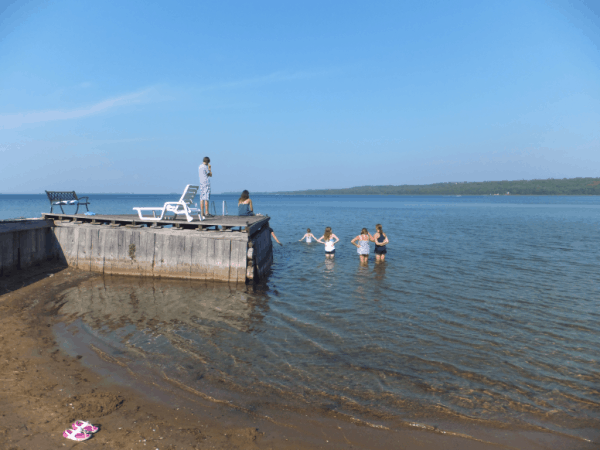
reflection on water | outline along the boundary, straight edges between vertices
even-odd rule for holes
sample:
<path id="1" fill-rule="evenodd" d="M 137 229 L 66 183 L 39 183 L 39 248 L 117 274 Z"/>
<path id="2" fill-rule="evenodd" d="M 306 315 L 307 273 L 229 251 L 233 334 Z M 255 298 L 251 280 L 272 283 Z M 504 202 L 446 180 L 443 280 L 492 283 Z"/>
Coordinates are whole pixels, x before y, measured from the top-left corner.
<path id="1" fill-rule="evenodd" d="M 58 299 L 61 315 L 79 324 L 80 332 L 86 332 L 113 349 L 113 356 L 134 360 L 143 355 L 143 366 L 138 362 L 135 370 L 153 372 L 208 394 L 254 410 L 261 404 L 324 405 L 329 409 L 388 420 L 424 420 L 432 417 L 477 417 L 504 421 L 508 419 L 549 428 L 545 421 L 550 413 L 553 418 L 552 426 L 594 428 L 598 423 L 600 407 L 596 381 L 598 372 L 582 370 L 584 361 L 573 354 L 556 361 L 549 355 L 539 357 L 527 341 L 508 346 L 498 329 L 487 332 L 488 340 L 471 339 L 477 328 L 462 324 L 462 335 L 444 331 L 453 321 L 433 310 L 431 324 L 417 324 L 419 312 L 395 308 L 386 301 L 384 263 L 372 269 L 358 266 L 352 284 L 353 302 L 342 306 L 311 309 L 310 304 L 294 305 L 295 315 L 282 314 L 277 304 L 277 292 L 273 298 L 266 292 L 241 285 L 212 284 L 190 281 L 119 277 L 96 277 L 68 290 Z M 445 355 L 435 343 L 439 339 L 453 341 L 454 355 Z M 527 383 L 518 383 L 520 377 L 528 379 Z"/>
<path id="2" fill-rule="evenodd" d="M 135 369 L 154 372 L 218 398 L 233 401 L 252 411 L 266 405 L 333 410 L 393 423 L 412 421 L 433 424 L 473 417 L 491 423 L 517 423 L 597 440 L 600 427 L 600 257 L 597 219 L 600 205 L 576 209 L 576 203 L 563 206 L 514 204 L 476 205 L 460 198 L 461 204 L 400 201 L 379 204 L 380 221 L 393 242 L 384 263 L 361 266 L 351 241 L 358 223 L 371 223 L 372 217 L 356 217 L 356 209 L 327 204 L 325 210 L 340 239 L 334 260 L 325 259 L 322 246 L 288 242 L 297 239 L 290 224 L 297 212 L 318 218 L 319 204 L 289 206 L 290 222 L 275 226 L 285 247 L 275 247 L 273 270 L 266 284 L 255 288 L 193 282 L 98 276 L 61 295 L 61 313 L 86 333 L 111 347 L 115 355 L 137 361 Z"/>
<path id="3" fill-rule="evenodd" d="M 130 362 L 130 369 L 199 388 L 205 393 L 225 399 L 231 397 L 232 391 L 243 392 L 246 384 L 254 374 L 245 374 L 248 362 L 244 360 L 246 353 L 251 352 L 254 357 L 268 358 L 268 352 L 264 349 L 257 351 L 256 341 L 248 337 L 262 333 L 264 319 L 269 310 L 269 295 L 260 292 L 260 287 L 182 280 L 98 276 L 65 291 L 55 300 L 60 306 L 59 313 L 76 327 L 79 333 L 89 333 L 87 342 L 101 342 L 112 354 Z M 230 379 L 235 374 L 240 380 Z"/>
<path id="4" fill-rule="evenodd" d="M 387 267 L 385 262 L 383 262 L 375 264 L 374 268 L 375 278 L 377 281 L 381 281 L 385 279 L 386 270 L 386 266 Z"/>
<path id="5" fill-rule="evenodd" d="M 333 259 L 325 259 L 324 264 L 325 268 L 324 272 L 329 275 L 333 274 L 333 271 L 335 267 L 335 260 Z"/>
<path id="6" fill-rule="evenodd" d="M 240 285 L 238 290 L 236 285 L 144 278 L 136 278 L 104 277 L 75 287 L 64 292 L 62 299 L 64 303 L 60 310 L 61 314 L 81 317 L 88 325 L 107 326 L 111 329 L 117 329 L 126 325 L 133 325 L 142 330 L 155 327 L 159 324 L 169 324 L 177 328 L 190 327 L 198 330 L 211 326 L 223 328 L 232 328 L 240 332 L 248 332 L 260 324 L 267 306 L 268 295 L 256 296 L 247 291 L 246 286 Z"/>

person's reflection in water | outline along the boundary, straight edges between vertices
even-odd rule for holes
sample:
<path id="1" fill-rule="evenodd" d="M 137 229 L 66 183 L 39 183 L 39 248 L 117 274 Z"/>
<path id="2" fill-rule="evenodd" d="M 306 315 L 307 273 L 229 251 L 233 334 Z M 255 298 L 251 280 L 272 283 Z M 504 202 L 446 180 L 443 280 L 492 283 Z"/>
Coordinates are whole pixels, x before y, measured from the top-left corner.
<path id="1" fill-rule="evenodd" d="M 335 264 L 335 260 L 332 258 L 326 258 L 324 262 L 323 273 L 325 281 L 325 286 L 326 288 L 330 288 L 334 285 L 332 283 L 334 274 Z"/>
<path id="2" fill-rule="evenodd" d="M 370 278 L 370 272 L 368 266 L 361 264 L 358 268 L 356 275 L 356 291 L 359 295 L 362 300 L 366 300 L 366 296 L 365 294 L 371 290 L 371 285 L 372 283 Z"/>
<path id="3" fill-rule="evenodd" d="M 371 291 L 373 296 L 374 296 L 373 301 L 378 302 L 381 297 L 385 298 L 387 287 L 385 282 L 386 278 L 386 264 L 376 264 L 373 270 L 373 277 L 375 281 L 373 284 Z"/>
<path id="4" fill-rule="evenodd" d="M 387 265 L 385 264 L 376 264 L 373 271 L 375 279 L 378 283 L 386 279 L 386 269 Z"/>
<path id="5" fill-rule="evenodd" d="M 369 281 L 371 271 L 368 265 L 359 265 L 357 268 L 356 276 L 359 281 L 364 283 Z"/>
<path id="6" fill-rule="evenodd" d="M 324 263 L 325 267 L 325 268 L 324 272 L 330 274 L 328 273 L 332 273 L 335 266 L 335 262 L 334 259 L 325 259 Z"/>

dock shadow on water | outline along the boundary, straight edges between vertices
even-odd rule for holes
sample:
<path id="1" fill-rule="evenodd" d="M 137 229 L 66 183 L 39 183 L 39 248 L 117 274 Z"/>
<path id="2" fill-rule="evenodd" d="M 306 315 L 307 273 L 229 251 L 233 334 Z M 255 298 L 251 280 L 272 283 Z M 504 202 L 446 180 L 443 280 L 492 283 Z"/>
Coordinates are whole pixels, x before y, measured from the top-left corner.
<path id="1" fill-rule="evenodd" d="M 391 326 L 382 320 L 379 325 L 390 337 L 367 340 L 368 333 L 361 329 L 361 317 L 372 312 L 323 310 L 319 313 L 299 311 L 306 305 L 294 305 L 299 310 L 292 315 L 283 308 L 276 287 L 239 285 L 117 276 L 97 276 L 88 279 L 56 296 L 48 308 L 57 310 L 62 322 L 55 327 L 64 348 L 87 345 L 105 360 L 122 366 L 139 379 L 156 380 L 211 401 L 225 402 L 243 411 L 265 417 L 278 410 L 317 414 L 335 413 L 355 422 L 392 430 L 406 426 L 495 442 L 496 430 L 509 427 L 523 433 L 549 433 L 555 436 L 569 437 L 583 443 L 598 440 L 599 406 L 591 380 L 583 380 L 583 386 L 590 386 L 586 393 L 573 384 L 542 398 L 535 398 L 539 388 L 494 374 L 494 367 L 484 365 L 478 372 L 471 370 L 465 360 L 451 364 L 440 354 L 415 354 L 409 350 L 395 347 L 393 339 L 405 327 L 411 333 L 409 324 L 398 321 Z M 383 264 L 370 268 L 358 268 L 352 287 L 354 297 L 364 304 L 368 301 L 380 303 L 379 286 L 364 279 L 385 280 L 387 267 Z M 335 269 L 334 263 L 326 261 L 323 268 L 325 281 Z M 425 350 L 430 346 L 427 335 L 419 337 Z M 345 314 L 350 320 L 342 326 L 336 316 Z M 543 382 L 561 384 L 560 380 L 549 375 Z M 512 367 L 517 375 L 527 368 Z"/>

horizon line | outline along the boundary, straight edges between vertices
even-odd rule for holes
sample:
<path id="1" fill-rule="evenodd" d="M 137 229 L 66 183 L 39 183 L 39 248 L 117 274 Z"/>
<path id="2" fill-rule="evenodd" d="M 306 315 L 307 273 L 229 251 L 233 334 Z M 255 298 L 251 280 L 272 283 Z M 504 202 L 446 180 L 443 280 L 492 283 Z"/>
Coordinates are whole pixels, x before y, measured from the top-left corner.
<path id="1" fill-rule="evenodd" d="M 270 191 L 271 192 L 261 191 L 254 192 L 254 195 L 284 195 L 290 193 L 320 191 L 347 190 L 359 188 L 372 187 L 392 187 L 415 186 L 429 186 L 441 184 L 457 184 L 488 183 L 513 182 L 525 181 L 529 182 L 534 181 L 545 181 L 554 180 L 561 181 L 566 180 L 589 179 L 596 179 L 600 180 L 600 177 L 586 176 L 568 178 L 537 178 L 529 179 L 507 180 L 471 181 L 448 181 L 423 184 L 404 184 L 394 185 L 390 184 L 384 185 L 367 185 L 337 188 L 325 188 Z M 181 195 L 177 192 L 159 193 L 112 192 L 93 192 L 79 191 L 83 194 L 104 195 L 121 195 L 125 194 L 130 195 Z M 0 195 L 45 195 L 45 192 L 0 192 Z M 238 191 L 228 191 L 226 192 L 215 193 L 212 195 L 237 195 Z M 406 194 L 380 194 L 383 195 L 408 195 Z M 322 196 L 327 194 L 318 194 Z M 365 194 L 356 194 L 360 196 Z"/>

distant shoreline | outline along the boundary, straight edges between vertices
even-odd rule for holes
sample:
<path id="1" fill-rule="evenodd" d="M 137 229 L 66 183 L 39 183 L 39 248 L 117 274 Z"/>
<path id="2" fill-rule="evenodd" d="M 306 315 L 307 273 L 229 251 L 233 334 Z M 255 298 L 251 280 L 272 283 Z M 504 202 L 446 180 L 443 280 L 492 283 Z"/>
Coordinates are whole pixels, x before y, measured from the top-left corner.
<path id="1" fill-rule="evenodd" d="M 502 196 L 506 195 L 515 196 L 589 196 L 600 195 L 600 177 L 577 177 L 579 178 L 521 180 L 505 181 L 461 182 L 448 182 L 423 185 L 396 185 L 362 186 L 334 189 L 317 189 L 290 191 L 260 192 L 251 190 L 251 195 L 295 196 L 340 195 L 377 195 L 410 196 L 420 195 L 465 196 Z M 86 192 L 85 195 L 166 195 L 179 196 L 179 193 L 100 193 Z M 46 195 L 43 193 L 3 193 L 2 195 Z M 212 195 L 239 195 L 241 191 L 220 192 Z"/>
<path id="2" fill-rule="evenodd" d="M 283 193 L 261 192 L 251 193 L 256 196 L 287 196 L 291 197 L 296 196 L 341 196 L 345 195 L 366 196 L 394 196 L 398 197 L 421 196 L 461 197 L 523 197 L 527 196 L 536 197 L 552 197 L 591 196 L 598 196 L 600 193 L 594 194 L 512 194 L 508 195 L 504 194 L 435 194 L 430 193 L 424 194 L 373 194 L 369 193 L 361 194 L 354 193 L 348 194 L 326 194 L 304 193 Z M 236 195 L 237 193 L 226 192 L 226 193 L 211 194 L 214 195 Z M 156 194 L 160 196 L 165 194 Z"/>
<path id="3" fill-rule="evenodd" d="M 424 185 L 400 185 L 364 186 L 336 189 L 322 189 L 291 191 L 263 192 L 253 192 L 254 195 L 398 195 L 406 195 L 491 196 L 516 195 L 521 196 L 531 195 L 538 196 L 561 196 L 600 195 L 600 178 L 589 177 L 585 178 L 580 178 L 560 179 L 497 181 L 473 182 L 449 182 Z M 227 192 L 219 195 L 234 195 L 236 192 Z"/>

